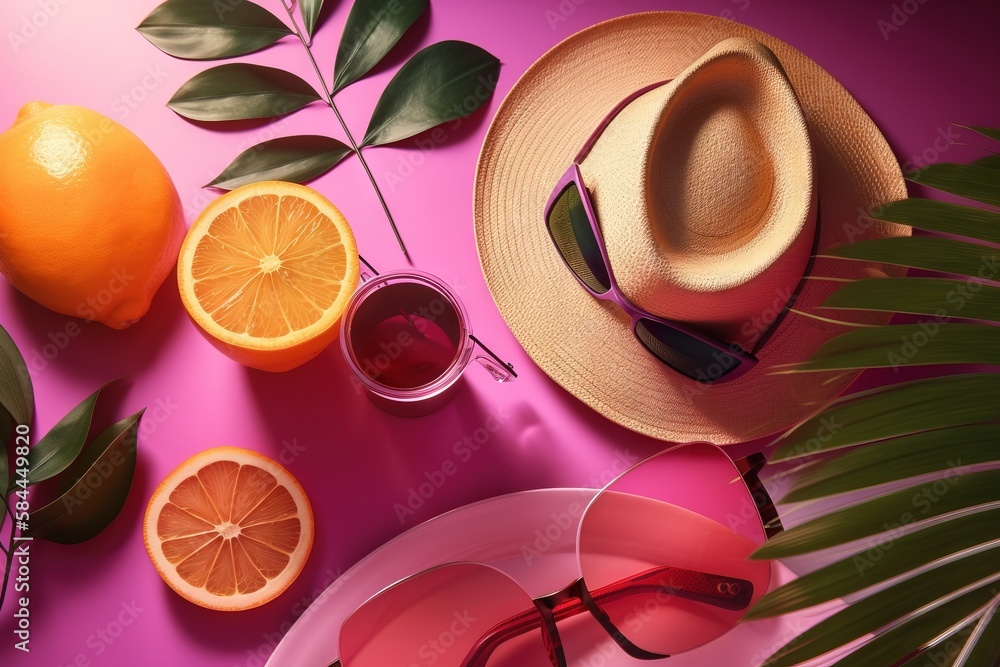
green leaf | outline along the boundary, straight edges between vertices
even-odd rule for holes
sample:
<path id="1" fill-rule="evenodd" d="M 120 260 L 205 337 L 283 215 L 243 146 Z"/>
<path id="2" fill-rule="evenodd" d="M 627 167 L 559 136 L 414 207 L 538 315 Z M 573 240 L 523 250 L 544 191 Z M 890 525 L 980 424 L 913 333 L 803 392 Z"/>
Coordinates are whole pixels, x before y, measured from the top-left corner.
<path id="1" fill-rule="evenodd" d="M 815 371 L 837 369 L 857 369 L 919 365 L 962 364 L 1000 364 L 1000 327 L 990 325 L 969 323 L 937 323 L 933 321 L 920 324 L 906 324 L 856 329 L 840 335 L 824 344 L 808 361 L 795 365 L 794 372 Z"/>
<path id="2" fill-rule="evenodd" d="M 496 86 L 500 63 L 498 59 L 477 46 L 459 41 L 444 41 L 430 46 L 419 52 L 403 65 L 387 86 L 376 106 L 362 145 L 382 145 L 408 138 L 444 122 L 471 114 L 491 96 Z"/>
<path id="3" fill-rule="evenodd" d="M 33 417 L 34 407 L 34 397 L 31 379 L 26 365 L 22 356 L 13 340 L 5 329 L 0 325 L 0 406 L 6 410 L 17 424 L 30 425 Z"/>
<path id="4" fill-rule="evenodd" d="M 1000 141 L 1000 129 L 996 128 L 991 128 L 980 126 L 970 126 L 969 128 L 985 136 L 995 140 Z"/>
<path id="5" fill-rule="evenodd" d="M 932 237 L 896 237 L 862 241 L 824 251 L 820 256 L 879 262 L 988 279 L 996 279 L 1000 270 L 1000 260 L 997 249 L 948 239 Z"/>
<path id="6" fill-rule="evenodd" d="M 935 640 L 941 635 L 976 612 L 989 601 L 992 590 L 990 586 L 985 586 L 944 604 L 928 613 L 922 614 L 881 634 L 830 667 L 881 667 L 898 664 Z M 930 662 L 926 656 L 920 667 L 940 665 L 940 661 Z M 948 660 L 947 653 L 942 655 L 939 647 L 937 651 L 939 657 Z M 975 663 L 966 663 L 970 667 Z"/>
<path id="7" fill-rule="evenodd" d="M 307 34 L 310 38 L 314 35 L 320 15 L 322 11 L 324 0 L 300 0 L 299 5 L 305 29 Z"/>
<path id="8" fill-rule="evenodd" d="M 65 416 L 43 437 L 39 440 L 29 452 L 28 483 L 34 484 L 50 478 L 65 470 L 77 457 L 82 449 L 90 428 L 94 409 L 101 390 L 99 389 L 85 399 Z"/>
<path id="9" fill-rule="evenodd" d="M 839 599 L 916 569 L 929 563 L 987 543 L 991 539 L 1000 538 L 1000 510 L 990 510 L 962 517 L 916 531 L 886 542 L 886 546 L 858 552 L 798 578 L 766 594 L 746 615 L 746 619 L 764 618 L 789 613 Z M 998 546 L 993 546 L 995 556 L 1000 557 L 996 550 Z"/>
<path id="10" fill-rule="evenodd" d="M 9 478 L 7 446 L 13 431 L 14 425 L 9 413 L 0 406 L 0 497 L 4 496 L 8 488 L 8 484 Z M 0 520 L 0 525 L 2 525 L 2 520 Z"/>
<path id="11" fill-rule="evenodd" d="M 997 420 L 1000 401 L 1000 374 L 985 373 L 935 377 L 896 384 L 850 395 L 837 400 L 826 410 L 796 426 L 777 441 L 782 444 L 771 457 L 772 462 L 811 456 L 820 452 L 933 429 Z"/>
<path id="12" fill-rule="evenodd" d="M 363 77 L 385 56 L 426 9 L 427 0 L 355 0 L 346 22 L 336 58 L 334 81 L 334 94 Z"/>
<path id="13" fill-rule="evenodd" d="M 826 299 L 822 307 L 831 308 L 893 312 L 996 321 L 1000 321 L 1000 288 L 973 281 L 915 277 L 881 278 L 864 279 L 846 283 Z"/>
<path id="14" fill-rule="evenodd" d="M 353 151 L 338 139 L 317 135 L 305 135 L 278 138 L 260 143 L 241 153 L 222 173 L 206 186 L 231 189 L 247 184 L 267 180 L 277 180 L 303 183 L 326 172 Z"/>
<path id="15" fill-rule="evenodd" d="M 1000 155 L 992 155 L 975 160 L 972 164 L 983 167 L 993 169 L 1000 169 Z"/>
<path id="16" fill-rule="evenodd" d="M 929 647 L 898 666 L 901 667 L 955 667 L 955 662 L 959 656 L 963 644 L 967 641 L 972 630 L 972 626 L 966 626 L 938 644 Z M 974 663 L 967 663 L 964 667 L 973 667 Z M 979 667 L 984 667 L 985 663 L 981 663 Z"/>
<path id="17" fill-rule="evenodd" d="M 28 535 L 64 544 L 78 543 L 92 538 L 105 529 L 119 513 L 128 495 L 134 476 L 138 427 L 144 410 L 118 422 L 99 435 L 67 472 L 69 482 L 60 497 L 30 514 Z"/>
<path id="18" fill-rule="evenodd" d="M 874 443 L 855 449 L 797 474 L 794 488 L 781 499 L 784 504 L 806 501 L 953 468 L 1000 460 L 1000 452 L 995 443 L 1000 442 L 1000 424 L 972 424 L 945 429 L 923 432 Z"/>
<path id="19" fill-rule="evenodd" d="M 1000 501 L 1000 469 L 966 473 L 960 471 L 942 480 L 930 481 L 887 494 L 831 512 L 779 533 L 754 552 L 751 557 L 755 559 L 771 559 L 803 554 L 850 542 L 948 513 L 993 502 Z"/>
<path id="20" fill-rule="evenodd" d="M 227 121 L 274 117 L 290 113 L 321 99 L 318 93 L 300 77 L 279 69 L 244 63 L 235 63 L 215 67 L 198 74 L 181 86 L 168 103 L 168 107 L 186 118 L 203 121 Z"/>
<path id="21" fill-rule="evenodd" d="M 956 591 L 995 574 L 996 553 L 984 552 L 925 573 L 860 600 L 813 626 L 776 652 L 765 664 L 769 667 L 790 667 L 821 655 L 882 628 L 929 604 L 943 600 Z M 966 601 L 960 607 L 965 611 L 947 623 L 942 630 L 988 602 L 992 597 L 990 585 L 986 585 L 956 599 Z M 932 619 L 953 618 L 945 610 L 955 603 L 949 602 L 923 617 Z M 884 667 L 896 661 L 884 662 L 851 662 L 850 665 L 875 664 Z M 924 642 L 918 642 L 909 646 L 910 651 L 920 647 Z"/>
<path id="22" fill-rule="evenodd" d="M 957 374 L 897 384 L 845 397 L 779 439 L 773 460 L 801 459 L 810 462 L 790 471 L 796 484 L 782 501 L 809 504 L 824 498 L 833 509 L 846 500 L 829 497 L 867 489 L 884 494 L 834 511 L 779 534 L 752 555 L 756 558 L 778 558 L 849 545 L 859 550 L 768 594 L 749 616 L 772 616 L 839 599 L 850 601 L 846 611 L 808 631 L 766 665 L 790 665 L 874 634 L 837 663 L 838 667 L 935 666 L 992 667 L 1000 657 L 1000 623 L 994 623 L 989 610 L 1000 603 L 1000 468 L 1000 374 Z M 807 365 L 813 368 L 883 366 L 891 354 L 896 364 L 965 362 L 997 365 L 997 327 L 949 321 L 956 318 L 1000 323 L 1000 289 L 983 281 L 997 281 L 1000 216 L 997 212 L 924 199 L 910 199 L 888 204 L 871 213 L 872 217 L 980 242 L 972 243 L 928 236 L 872 240 L 833 249 L 824 255 L 968 276 L 971 280 L 920 278 L 865 280 L 849 283 L 829 297 L 823 307 L 934 315 L 929 323 L 858 330 L 829 342 Z M 1000 156 L 989 156 L 969 165 L 936 164 L 912 176 L 914 181 L 989 204 L 1000 205 Z M 863 445 L 839 457 L 810 460 L 815 453 Z M 886 494 L 880 486 L 903 481 L 911 487 Z M 1000 131 L 974 127 L 987 136 L 1000 140 Z M 915 478 L 937 473 L 934 478 L 920 485 Z M 857 601 L 878 586 L 885 589 Z"/>
<path id="23" fill-rule="evenodd" d="M 162 51 L 174 57 L 198 60 L 228 58 L 254 52 L 294 33 L 269 11 L 248 0 L 236 2 L 211 2 L 207 0 L 168 0 L 152 11 L 137 28 L 144 37 Z"/>
<path id="24" fill-rule="evenodd" d="M 966 663 L 966 667 L 994 667 L 1000 663 L 1000 613 L 995 606 L 992 615 L 985 618 L 985 626 L 979 639 L 969 656 Z"/>
<path id="25" fill-rule="evenodd" d="M 994 206 L 1000 206 L 1000 175 L 995 170 L 976 165 L 938 163 L 927 167 L 917 172 L 907 175 L 909 179 L 917 183 Z"/>
<path id="26" fill-rule="evenodd" d="M 979 208 L 920 198 L 911 198 L 889 203 L 872 213 L 873 217 L 878 219 L 916 227 L 921 229 L 959 235 L 966 237 L 1000 243 L 1000 214 L 986 211 Z"/>

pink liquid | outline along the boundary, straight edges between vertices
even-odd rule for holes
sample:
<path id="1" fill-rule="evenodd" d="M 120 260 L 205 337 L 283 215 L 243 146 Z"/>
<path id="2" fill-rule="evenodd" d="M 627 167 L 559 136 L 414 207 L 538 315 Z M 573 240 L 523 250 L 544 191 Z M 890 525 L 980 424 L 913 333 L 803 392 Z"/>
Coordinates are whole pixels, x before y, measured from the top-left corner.
<path id="1" fill-rule="evenodd" d="M 410 389 L 426 385 L 441 377 L 453 363 L 461 347 L 459 318 L 455 310 L 446 297 L 430 287 L 418 283 L 397 282 L 388 284 L 373 291 L 357 309 L 351 326 L 350 339 L 353 355 L 357 364 L 367 376 L 386 386 L 398 389 Z"/>

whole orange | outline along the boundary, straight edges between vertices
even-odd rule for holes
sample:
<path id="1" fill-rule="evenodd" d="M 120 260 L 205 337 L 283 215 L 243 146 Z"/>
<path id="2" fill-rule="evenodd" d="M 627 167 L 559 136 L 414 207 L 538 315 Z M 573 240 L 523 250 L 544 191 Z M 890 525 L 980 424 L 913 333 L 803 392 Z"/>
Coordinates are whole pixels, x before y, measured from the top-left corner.
<path id="1" fill-rule="evenodd" d="M 184 230 L 183 212 L 176 189 L 160 161 L 140 139 L 121 124 L 84 107 L 33 102 L 22 107 L 13 126 L 0 135 L 0 270 L 16 288 L 38 303 L 57 312 L 100 322 L 118 330 L 133 324 L 148 311 L 153 296 L 174 265 Z"/>

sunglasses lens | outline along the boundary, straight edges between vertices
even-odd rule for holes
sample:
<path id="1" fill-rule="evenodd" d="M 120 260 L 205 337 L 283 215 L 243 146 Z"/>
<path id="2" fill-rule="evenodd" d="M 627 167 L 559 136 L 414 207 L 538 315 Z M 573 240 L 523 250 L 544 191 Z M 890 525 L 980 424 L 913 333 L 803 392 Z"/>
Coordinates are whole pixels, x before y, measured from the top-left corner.
<path id="1" fill-rule="evenodd" d="M 728 455 L 712 445 L 696 444 L 673 449 L 646 460 L 621 475 L 594 499 L 582 519 L 579 543 L 580 572 L 596 604 L 624 636 L 637 647 L 657 654 L 670 655 L 690 650 L 712 640 L 734 627 L 754 602 L 765 593 L 770 582 L 770 563 L 746 559 L 766 538 L 754 499 Z"/>
<path id="2" fill-rule="evenodd" d="M 567 264 L 577 277 L 595 293 L 602 294 L 610 290 L 610 283 L 606 266 L 582 201 L 580 193 L 575 183 L 570 183 L 553 205 L 548 215 L 547 224 L 551 235 L 560 253 Z"/>
<path id="3" fill-rule="evenodd" d="M 742 363 L 741 359 L 728 352 L 662 323 L 642 317 L 636 324 L 635 331 L 638 338 L 647 350 L 673 369 L 692 379 L 703 382 L 716 380 L 732 372 Z"/>
<path id="4" fill-rule="evenodd" d="M 540 616 L 527 592 L 509 576 L 489 566 L 469 563 L 459 563 L 436 568 L 407 579 L 382 592 L 357 609 L 343 624 L 340 636 L 340 659 L 343 667 L 407 667 L 432 664 L 438 667 L 499 666 L 501 659 L 507 664 L 523 664 L 527 667 L 550 667 L 541 633 Z M 526 662 L 506 662 L 511 656 L 524 654 Z M 490 636 L 507 638 L 494 646 L 488 640 Z M 493 634 L 499 628 L 506 628 L 508 632 Z M 511 626 L 520 628 L 519 632 L 510 630 Z"/>

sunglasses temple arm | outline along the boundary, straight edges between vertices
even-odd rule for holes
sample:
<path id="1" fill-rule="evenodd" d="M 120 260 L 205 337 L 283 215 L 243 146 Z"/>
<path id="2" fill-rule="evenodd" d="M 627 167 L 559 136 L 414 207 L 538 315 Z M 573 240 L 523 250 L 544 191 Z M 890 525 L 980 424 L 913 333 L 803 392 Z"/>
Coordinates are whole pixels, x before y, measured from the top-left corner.
<path id="1" fill-rule="evenodd" d="M 556 625 L 556 621 L 589 611 L 624 650 L 633 657 L 644 659 L 657 659 L 669 656 L 645 651 L 631 643 L 617 628 L 597 603 L 609 602 L 631 595 L 652 593 L 686 599 L 729 610 L 745 610 L 753 596 L 753 585 L 749 581 L 678 568 L 660 567 L 651 569 L 603 587 L 591 593 L 581 578 L 565 589 L 535 600 L 535 607 L 499 623 L 485 633 L 461 663 L 463 667 L 485 667 L 489 658 L 499 645 L 512 638 L 541 627 L 553 667 L 567 667 Z"/>
<path id="2" fill-rule="evenodd" d="M 540 606 L 536 604 L 544 624 L 543 633 L 543 642 L 552 667 L 567 667 L 567 663 L 561 639 L 556 623 L 556 619 L 553 610 L 544 606 Z"/>
<path id="3" fill-rule="evenodd" d="M 513 378 L 517 378 L 518 376 L 514 369 L 513 364 L 505 362 L 501 359 L 474 335 L 470 333 L 469 336 L 473 343 L 479 347 L 485 352 L 498 364 L 510 374 Z"/>
<path id="4" fill-rule="evenodd" d="M 807 283 L 808 279 L 812 272 L 819 246 L 819 234 L 818 229 L 820 222 L 819 201 L 817 197 L 816 206 L 816 217 L 812 249 L 802 276 L 793 294 L 789 297 L 781 311 L 769 325 L 765 331 L 754 344 L 750 353 L 755 356 L 778 329 L 788 314 L 795 305 Z"/>
<path id="5" fill-rule="evenodd" d="M 662 602 L 661 596 L 667 596 L 665 604 L 673 597 L 690 600 L 733 611 L 745 610 L 749 605 L 754 593 L 753 583 L 745 580 L 714 575 L 680 568 L 662 567 L 651 569 L 640 574 L 604 587 L 591 594 L 581 578 L 578 582 L 580 599 L 584 605 L 621 648 L 631 657 L 646 660 L 652 660 L 670 657 L 669 655 L 650 652 L 635 645 L 622 633 L 597 602 L 609 602 L 622 597 L 639 593 L 655 594 L 657 602 Z"/>
<path id="6" fill-rule="evenodd" d="M 362 256 L 359 253 L 359 259 L 368 269 L 374 276 L 378 276 L 379 272 Z M 334 664 L 329 667 L 340 667 L 338 662 Z"/>
<path id="7" fill-rule="evenodd" d="M 612 639 L 631 657 L 646 660 L 652 660 L 671 657 L 668 655 L 649 652 L 637 646 L 628 639 L 614 623 L 608 615 L 600 608 L 581 578 L 576 583 L 579 587 L 580 599 L 584 606 L 605 630 Z M 601 597 L 598 593 L 597 597 Z"/>
<path id="8" fill-rule="evenodd" d="M 633 101 L 650 91 L 672 81 L 668 79 L 647 85 L 634 92 L 620 102 L 609 112 L 588 138 L 575 157 L 574 162 L 580 162 L 588 155 L 591 149 L 603 133 L 604 131 L 617 116 L 624 109 Z"/>
<path id="9" fill-rule="evenodd" d="M 461 662 L 462 667 L 485 667 L 494 651 L 502 644 L 512 638 L 538 628 L 543 628 L 545 644 L 553 660 L 553 667 L 567 667 L 556 626 L 550 610 L 548 619 L 540 607 L 535 607 L 521 613 L 497 624 L 481 637 Z"/>
<path id="10" fill-rule="evenodd" d="M 508 373 L 514 378 L 518 377 L 514 369 L 513 364 L 505 362 L 502 360 L 475 336 L 471 334 L 469 336 L 472 341 L 485 352 Z M 379 276 L 379 273 L 364 257 L 359 254 L 359 259 L 371 273 L 373 277 Z M 340 667 L 339 664 L 329 666 L 332 667 Z"/>
<path id="11" fill-rule="evenodd" d="M 759 477 L 759 472 L 767 462 L 763 453 L 757 452 L 734 462 L 750 493 L 754 504 L 763 524 L 768 540 L 784 530 L 774 503 Z"/>

